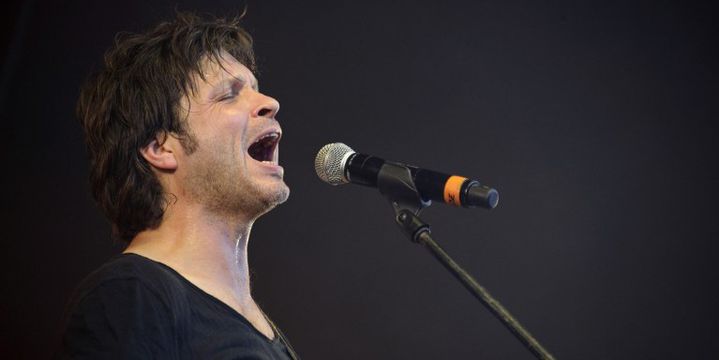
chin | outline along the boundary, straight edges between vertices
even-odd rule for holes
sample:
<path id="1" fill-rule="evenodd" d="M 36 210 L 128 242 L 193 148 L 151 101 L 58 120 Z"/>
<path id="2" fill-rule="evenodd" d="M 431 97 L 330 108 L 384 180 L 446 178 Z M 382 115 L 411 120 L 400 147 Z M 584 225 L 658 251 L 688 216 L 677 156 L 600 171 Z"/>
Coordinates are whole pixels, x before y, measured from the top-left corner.
<path id="1" fill-rule="evenodd" d="M 283 203 L 289 198 L 290 190 L 288 186 L 283 182 L 276 186 L 272 186 L 272 189 L 268 189 L 262 192 L 266 195 L 263 198 L 263 208 L 260 212 L 260 215 L 266 213 L 271 210 L 275 207 Z"/>
<path id="2" fill-rule="evenodd" d="M 283 182 L 281 186 L 275 191 L 275 205 L 278 205 L 283 203 L 288 199 L 290 194 L 290 190 L 288 186 Z"/>

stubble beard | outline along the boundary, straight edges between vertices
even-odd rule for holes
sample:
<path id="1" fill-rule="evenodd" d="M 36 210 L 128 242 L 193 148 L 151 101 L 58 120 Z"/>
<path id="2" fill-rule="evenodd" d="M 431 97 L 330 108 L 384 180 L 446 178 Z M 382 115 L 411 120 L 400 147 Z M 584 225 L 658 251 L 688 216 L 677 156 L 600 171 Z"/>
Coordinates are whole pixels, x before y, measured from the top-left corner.
<path id="1" fill-rule="evenodd" d="M 196 157 L 196 167 L 187 178 L 187 186 L 188 194 L 193 201 L 202 205 L 208 210 L 221 216 L 252 221 L 285 201 L 289 195 L 289 189 L 281 179 L 271 184 L 261 184 L 253 180 L 246 167 L 240 166 L 245 163 L 240 159 L 215 149 L 206 149 L 210 152 L 203 152 L 203 148 L 191 155 Z"/>

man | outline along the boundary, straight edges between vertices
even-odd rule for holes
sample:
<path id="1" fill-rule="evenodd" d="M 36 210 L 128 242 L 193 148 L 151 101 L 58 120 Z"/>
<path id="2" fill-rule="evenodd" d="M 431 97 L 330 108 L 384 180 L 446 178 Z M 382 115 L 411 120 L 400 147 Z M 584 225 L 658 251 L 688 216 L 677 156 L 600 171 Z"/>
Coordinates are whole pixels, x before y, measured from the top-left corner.
<path id="1" fill-rule="evenodd" d="M 80 358 L 296 359 L 287 341 L 251 298 L 247 249 L 252 223 L 259 217 L 287 199 L 290 191 L 283 181 L 283 168 L 278 165 L 278 146 L 282 129 L 275 118 L 280 106 L 276 100 L 260 92 L 253 71 L 255 67 L 251 38 L 238 24 L 238 20 L 206 20 L 190 14 L 179 14 L 175 21 L 163 23 L 147 33 L 121 36 L 105 56 L 105 68 L 88 81 L 79 98 L 78 113 L 84 128 L 91 165 L 92 194 L 112 223 L 116 235 L 128 243 L 126 250 L 84 280 L 72 301 L 61 356 Z"/>

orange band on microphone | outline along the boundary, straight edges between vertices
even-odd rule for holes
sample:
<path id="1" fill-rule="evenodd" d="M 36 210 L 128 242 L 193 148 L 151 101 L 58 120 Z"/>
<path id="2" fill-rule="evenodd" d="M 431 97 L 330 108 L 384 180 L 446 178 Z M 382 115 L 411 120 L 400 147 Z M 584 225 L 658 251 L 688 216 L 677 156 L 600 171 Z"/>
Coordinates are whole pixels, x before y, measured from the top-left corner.
<path id="1" fill-rule="evenodd" d="M 445 203 L 458 206 L 461 206 L 460 192 L 462 185 L 467 179 L 467 178 L 459 176 L 450 176 L 448 180 L 446 181 L 444 191 L 444 199 Z"/>

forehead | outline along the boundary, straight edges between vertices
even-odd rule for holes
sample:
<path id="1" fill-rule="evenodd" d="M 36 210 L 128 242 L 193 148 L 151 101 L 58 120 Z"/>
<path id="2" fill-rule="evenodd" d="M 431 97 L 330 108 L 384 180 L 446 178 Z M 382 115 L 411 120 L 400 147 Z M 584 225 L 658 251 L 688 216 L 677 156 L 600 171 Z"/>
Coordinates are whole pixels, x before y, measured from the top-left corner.
<path id="1" fill-rule="evenodd" d="M 201 65 L 202 76 L 196 74 L 193 79 L 200 94 L 208 89 L 221 85 L 227 81 L 238 80 L 247 84 L 256 89 L 258 88 L 257 80 L 251 70 L 224 51 L 216 58 L 207 56 L 202 60 Z"/>

